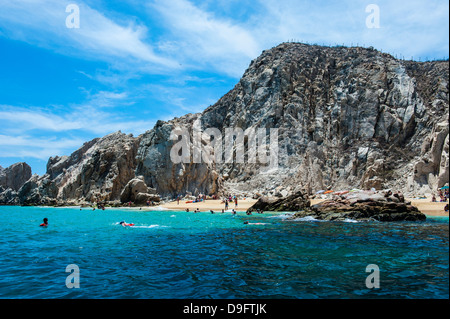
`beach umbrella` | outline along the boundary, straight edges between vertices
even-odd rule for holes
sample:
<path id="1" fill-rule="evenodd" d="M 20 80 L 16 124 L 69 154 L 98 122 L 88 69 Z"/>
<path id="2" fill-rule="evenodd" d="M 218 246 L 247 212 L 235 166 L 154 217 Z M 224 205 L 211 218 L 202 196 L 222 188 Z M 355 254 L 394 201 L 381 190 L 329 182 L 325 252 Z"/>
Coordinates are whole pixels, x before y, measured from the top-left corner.
<path id="1" fill-rule="evenodd" d="M 449 186 L 444 186 L 440 189 L 449 189 Z"/>

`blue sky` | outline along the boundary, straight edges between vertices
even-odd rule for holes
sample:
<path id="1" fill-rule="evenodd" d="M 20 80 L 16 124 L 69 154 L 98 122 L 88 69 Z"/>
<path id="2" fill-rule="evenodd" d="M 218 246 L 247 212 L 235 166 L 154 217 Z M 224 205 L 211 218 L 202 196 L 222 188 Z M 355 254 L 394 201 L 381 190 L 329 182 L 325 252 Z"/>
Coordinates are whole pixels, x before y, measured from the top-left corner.
<path id="1" fill-rule="evenodd" d="M 265 50 L 289 40 L 328 45 L 350 45 L 371 46 L 397 56 L 417 60 L 449 58 L 449 2 L 439 0 L 383 1 L 215 0 L 196 1 L 182 0 L 72 0 L 0 0 L 0 166 L 6 167 L 16 162 L 25 161 L 31 165 L 33 173 L 44 174 L 49 156 L 69 155 L 87 141 L 119 130 L 136 136 L 152 128 L 157 119 L 168 120 L 188 113 L 199 112 L 214 103 L 237 83 L 252 59 L 256 58 Z M 66 6 L 73 3 L 79 7 L 80 28 L 66 28 Z M 379 6 L 380 28 L 368 28 L 365 21 L 369 14 L 365 9 L 370 3 Z"/>

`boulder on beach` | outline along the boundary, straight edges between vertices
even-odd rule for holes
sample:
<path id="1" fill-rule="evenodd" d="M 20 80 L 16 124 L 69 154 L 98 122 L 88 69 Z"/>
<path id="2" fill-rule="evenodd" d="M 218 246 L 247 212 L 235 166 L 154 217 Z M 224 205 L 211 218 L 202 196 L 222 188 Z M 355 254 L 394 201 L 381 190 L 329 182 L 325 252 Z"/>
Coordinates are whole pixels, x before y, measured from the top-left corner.
<path id="1" fill-rule="evenodd" d="M 309 216 L 319 220 L 344 220 L 348 219 L 357 220 L 398 221 L 421 221 L 426 219 L 425 215 L 419 211 L 417 207 L 411 205 L 411 203 L 406 201 L 401 193 L 392 194 L 390 191 L 384 193 L 368 192 L 363 191 L 359 192 L 351 193 L 341 196 L 334 196 L 333 199 L 327 200 L 311 206 L 310 209 L 295 213 L 293 218 L 299 218 Z"/>
<path id="2" fill-rule="evenodd" d="M 248 209 L 247 212 L 252 212 L 258 209 L 265 211 L 297 211 L 306 209 L 310 207 L 310 201 L 307 195 L 301 192 L 296 193 L 291 195 L 280 199 L 270 199 L 264 196 L 260 197 L 257 202 Z"/>
<path id="3" fill-rule="evenodd" d="M 159 202 L 160 198 L 158 194 L 156 194 L 156 190 L 147 186 L 143 180 L 143 177 L 139 176 L 130 180 L 124 188 L 121 194 L 120 199 L 122 203 L 134 202 L 136 204 L 144 204 L 148 201 L 155 201 Z"/>

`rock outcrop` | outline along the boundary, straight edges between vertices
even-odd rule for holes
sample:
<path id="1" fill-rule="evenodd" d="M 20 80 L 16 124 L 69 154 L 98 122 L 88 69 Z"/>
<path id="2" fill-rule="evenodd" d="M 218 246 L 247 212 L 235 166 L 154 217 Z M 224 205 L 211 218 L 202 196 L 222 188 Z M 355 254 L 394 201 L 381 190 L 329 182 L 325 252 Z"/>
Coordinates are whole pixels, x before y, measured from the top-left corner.
<path id="1" fill-rule="evenodd" d="M 309 193 L 330 187 L 343 189 L 360 188 L 396 188 L 409 195 L 434 191 L 448 182 L 448 116 L 449 112 L 448 61 L 422 62 L 403 61 L 371 48 L 314 46 L 297 43 L 285 43 L 264 52 L 252 62 L 237 85 L 216 103 L 199 114 L 191 114 L 166 122 L 159 122 L 155 128 L 144 134 L 139 150 L 137 174 L 143 175 L 147 184 L 166 194 L 193 192 L 208 193 L 218 191 L 247 194 L 251 196 L 256 192 L 269 196 L 274 196 L 278 187 L 290 194 L 300 191 Z M 219 161 L 212 164 L 196 163 L 192 160 L 186 164 L 172 164 L 168 153 L 174 144 L 170 139 L 170 131 L 177 126 L 203 132 L 209 129 L 216 129 L 224 139 L 227 129 L 241 128 L 245 134 L 263 128 L 269 141 L 269 129 L 277 129 L 276 140 L 278 151 L 275 165 L 248 160 L 252 152 L 249 147 L 250 134 L 228 147 L 235 153 L 243 146 L 245 163 Z M 201 147 L 211 146 L 208 136 L 202 140 Z M 264 150 L 268 153 L 275 145 L 267 143 Z M 222 140 L 223 149 L 228 148 Z"/>
<path id="2" fill-rule="evenodd" d="M 269 199 L 266 197 L 262 197 L 246 212 L 253 212 L 258 210 L 267 211 L 296 212 L 289 219 L 313 218 L 317 220 L 340 221 L 350 220 L 365 221 L 373 220 L 380 221 L 422 221 L 427 217 L 409 202 L 405 201 L 403 194 L 399 193 L 392 194 L 391 192 L 381 193 L 370 191 L 358 191 L 339 196 L 335 195 L 333 199 L 327 200 L 311 206 L 308 196 L 301 192 L 279 199 Z"/>
<path id="3" fill-rule="evenodd" d="M 293 217 L 294 219 L 298 218 L 311 217 L 318 220 L 335 220 L 339 221 L 348 220 L 359 220 L 396 221 L 422 221 L 426 219 L 425 215 L 409 202 L 405 202 L 403 195 L 389 196 L 378 194 L 371 194 L 367 192 L 361 192 L 363 193 L 351 194 L 348 196 L 336 197 L 331 200 L 327 200 L 311 206 L 310 209 L 295 213 Z"/>
<path id="4" fill-rule="evenodd" d="M 312 194 L 319 189 L 384 188 L 398 189 L 408 196 L 430 193 L 449 183 L 449 61 L 424 62 L 402 61 L 372 48 L 350 47 L 327 47 L 297 43 L 284 43 L 262 53 L 257 59 L 253 60 L 238 83 L 216 103 L 200 113 L 187 115 L 168 121 L 158 121 L 154 127 L 137 138 L 119 132 L 88 142 L 70 156 L 50 158 L 45 176 L 32 176 L 17 192 L 21 204 L 63 203 L 101 200 L 118 201 L 133 198 L 123 190 L 135 176 L 143 176 L 143 183 L 163 197 L 173 197 L 180 194 L 244 194 L 249 197 L 258 196 L 287 196 L 298 193 Z M 152 192 L 138 192 L 141 201 Z"/>
<path id="5" fill-rule="evenodd" d="M 297 211 L 308 210 L 310 206 L 310 201 L 307 195 L 301 192 L 297 192 L 284 198 L 272 199 L 265 197 L 260 197 L 257 202 L 248 209 L 247 212 L 253 212 L 258 210 L 267 211 Z"/>
<path id="6" fill-rule="evenodd" d="M 130 180 L 124 188 L 121 194 L 120 199 L 121 203 L 126 203 L 131 202 L 138 205 L 146 204 L 147 201 L 152 202 L 159 202 L 160 198 L 158 194 L 156 194 L 156 190 L 153 188 L 149 188 L 145 183 L 142 176 L 140 176 Z"/>
<path id="7" fill-rule="evenodd" d="M 10 188 L 14 191 L 18 191 L 23 185 L 32 175 L 31 167 L 27 163 L 22 162 L 16 163 L 6 168 L 0 168 L 0 187 L 6 190 L 6 189 Z"/>
<path id="8" fill-rule="evenodd" d="M 21 187 L 18 193 L 20 203 L 26 205 L 38 204 L 43 205 L 54 205 L 87 204 L 102 201 L 119 203 L 122 190 L 135 175 L 137 147 L 140 139 L 124 134 L 119 131 L 108 135 L 102 138 L 98 138 L 86 143 L 80 148 L 69 156 L 55 157 L 50 158 L 47 165 L 47 172 L 42 176 L 35 175 Z"/>
<path id="9" fill-rule="evenodd" d="M 150 187 L 155 188 L 158 193 L 164 196 L 176 196 L 180 194 L 217 194 L 221 191 L 222 180 L 216 170 L 216 164 L 194 159 L 192 155 L 200 149 L 211 152 L 211 150 L 204 146 L 206 138 L 204 134 L 199 137 L 200 145 L 190 143 L 187 145 L 190 150 L 180 149 L 180 153 L 188 151 L 187 160 L 182 160 L 181 156 L 186 156 L 186 154 L 181 154 L 179 159 L 178 151 L 175 155 L 172 150 L 179 150 L 176 147 L 178 135 L 172 138 L 172 134 L 176 130 L 180 131 L 185 130 L 190 136 L 200 116 L 199 114 L 195 115 L 190 114 L 181 118 L 177 118 L 168 122 L 158 121 L 153 129 L 143 134 L 141 140 L 136 158 L 137 162 L 136 175 L 144 176 L 145 183 Z M 194 142 L 191 138 L 190 142 Z"/>
<path id="10" fill-rule="evenodd" d="M 5 168 L 0 167 L 0 204 L 5 205 L 15 205 L 19 203 L 17 196 L 17 193 L 22 186 L 29 180 L 32 175 L 31 167 L 27 163 L 22 162 L 16 163 L 4 169 Z"/>

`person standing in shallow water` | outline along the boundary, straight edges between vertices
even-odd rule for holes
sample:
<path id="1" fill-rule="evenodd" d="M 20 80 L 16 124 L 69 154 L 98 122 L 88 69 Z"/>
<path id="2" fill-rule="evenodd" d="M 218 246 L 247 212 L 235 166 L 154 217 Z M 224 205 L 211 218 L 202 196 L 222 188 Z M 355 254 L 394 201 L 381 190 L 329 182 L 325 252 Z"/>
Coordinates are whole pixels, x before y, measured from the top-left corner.
<path id="1" fill-rule="evenodd" d="M 49 219 L 45 218 L 43 219 L 43 223 L 39 225 L 42 227 L 47 227 L 48 225 L 48 220 Z"/>

